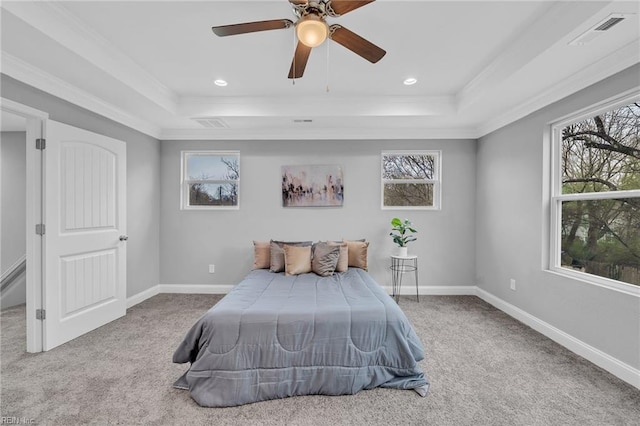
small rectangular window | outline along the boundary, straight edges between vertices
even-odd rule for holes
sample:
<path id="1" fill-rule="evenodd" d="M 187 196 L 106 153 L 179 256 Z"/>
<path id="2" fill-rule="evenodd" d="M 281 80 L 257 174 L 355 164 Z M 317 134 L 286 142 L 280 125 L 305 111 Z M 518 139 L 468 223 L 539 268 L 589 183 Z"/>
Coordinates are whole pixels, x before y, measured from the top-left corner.
<path id="1" fill-rule="evenodd" d="M 239 209 L 240 159 L 240 153 L 236 151 L 182 151 L 182 170 L 181 197 L 183 209 Z"/>
<path id="2" fill-rule="evenodd" d="M 382 153 L 382 165 L 381 169 L 382 183 L 382 209 L 440 209 L 440 169 L 441 155 L 440 151 L 388 151 Z"/>

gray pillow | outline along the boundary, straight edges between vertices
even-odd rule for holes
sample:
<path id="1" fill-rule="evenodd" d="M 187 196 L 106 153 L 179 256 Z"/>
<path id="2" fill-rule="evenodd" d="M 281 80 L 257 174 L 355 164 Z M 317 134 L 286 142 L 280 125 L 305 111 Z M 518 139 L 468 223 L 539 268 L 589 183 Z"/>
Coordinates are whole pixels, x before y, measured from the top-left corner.
<path id="1" fill-rule="evenodd" d="M 312 271 L 321 276 L 329 276 L 333 275 L 337 265 L 340 253 L 340 246 L 323 242 L 320 242 L 313 245 L 312 250 L 312 259 L 311 263 Z"/>
<path id="2" fill-rule="evenodd" d="M 285 271 L 284 245 L 303 246 L 312 246 L 313 242 L 312 241 L 290 242 L 278 241 L 270 240 L 270 272 L 281 272 Z"/>

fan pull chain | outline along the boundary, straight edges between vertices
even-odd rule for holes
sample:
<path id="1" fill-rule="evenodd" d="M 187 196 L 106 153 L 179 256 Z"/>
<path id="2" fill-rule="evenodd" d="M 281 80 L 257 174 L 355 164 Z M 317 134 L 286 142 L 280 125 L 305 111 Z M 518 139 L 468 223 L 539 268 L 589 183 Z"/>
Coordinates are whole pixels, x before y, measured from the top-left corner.
<path id="1" fill-rule="evenodd" d="M 292 67 L 293 72 L 292 79 L 292 85 L 295 86 L 295 82 L 296 78 L 295 79 L 296 69 L 296 51 L 297 47 L 296 32 L 294 31 L 292 32 L 293 38 L 293 51 L 294 51 Z"/>
<path id="2" fill-rule="evenodd" d="M 327 47 L 326 48 L 327 55 L 326 64 L 326 90 L 327 94 L 330 90 L 329 83 L 329 70 L 330 72 L 329 61 L 330 56 L 329 54 L 330 46 L 329 39 L 327 39 L 326 42 Z"/>

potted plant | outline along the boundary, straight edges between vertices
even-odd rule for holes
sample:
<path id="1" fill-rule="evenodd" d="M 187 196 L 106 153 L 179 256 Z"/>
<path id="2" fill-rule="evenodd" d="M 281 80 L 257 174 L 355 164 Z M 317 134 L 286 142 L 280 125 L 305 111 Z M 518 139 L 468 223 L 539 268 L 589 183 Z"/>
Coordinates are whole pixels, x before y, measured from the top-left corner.
<path id="1" fill-rule="evenodd" d="M 417 232 L 412 223 L 407 219 L 403 221 L 398 218 L 394 218 L 391 220 L 392 232 L 388 235 L 392 236 L 394 243 L 397 244 L 399 248 L 398 252 L 398 256 L 405 257 L 407 256 L 407 249 L 406 245 L 410 242 L 418 239 L 412 234 Z"/>

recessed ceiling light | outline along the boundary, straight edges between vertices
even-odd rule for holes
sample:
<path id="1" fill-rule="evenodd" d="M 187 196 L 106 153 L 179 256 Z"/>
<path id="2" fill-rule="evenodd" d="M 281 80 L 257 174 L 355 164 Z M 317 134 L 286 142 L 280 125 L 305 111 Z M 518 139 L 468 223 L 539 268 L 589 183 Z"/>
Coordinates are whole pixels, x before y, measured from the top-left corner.
<path id="1" fill-rule="evenodd" d="M 403 81 L 404 85 L 412 85 L 418 82 L 416 78 L 408 78 Z"/>
<path id="2" fill-rule="evenodd" d="M 215 85 L 222 87 L 227 86 L 227 81 L 220 79 L 216 79 L 214 82 Z"/>

